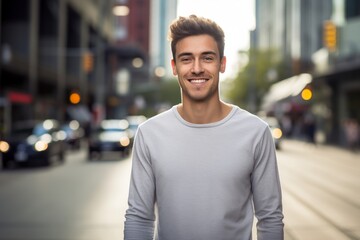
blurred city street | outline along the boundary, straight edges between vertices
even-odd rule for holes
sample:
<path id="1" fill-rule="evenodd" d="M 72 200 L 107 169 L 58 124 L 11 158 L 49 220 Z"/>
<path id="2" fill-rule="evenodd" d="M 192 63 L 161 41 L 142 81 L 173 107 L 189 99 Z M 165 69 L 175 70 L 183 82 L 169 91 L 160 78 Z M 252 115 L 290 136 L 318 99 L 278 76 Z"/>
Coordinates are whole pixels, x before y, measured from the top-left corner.
<path id="1" fill-rule="evenodd" d="M 282 189 L 286 240 L 360 240 L 360 4 L 358 0 L 287 1 L 273 0 L 196 0 L 157 0 L 153 1 L 103 0 L 80 1 L 76 0 L 0 0 L 0 240 L 123 240 L 124 216 L 126 210 L 131 168 L 131 151 L 138 126 L 144 121 L 184 101 L 180 81 L 187 78 L 191 84 L 206 86 L 219 84 L 221 100 L 239 107 L 263 119 L 271 129 L 278 153 L 278 163 Z M 221 65 L 226 65 L 226 71 L 217 78 L 208 63 L 192 61 L 186 73 L 173 75 L 180 65 L 174 64 L 177 56 L 177 40 L 168 41 L 169 27 L 174 20 L 191 14 L 214 20 L 224 31 L 226 42 Z M 191 78 L 197 65 L 204 75 Z M 41 167 L 17 167 L 31 163 L 41 164 Z M 105 151 L 119 151 L 98 158 Z M 217 42 L 219 54 L 223 45 Z M 256 240 L 255 221 L 253 235 Z"/>
<path id="2" fill-rule="evenodd" d="M 283 150 L 278 151 L 278 161 L 283 193 L 283 203 L 285 219 L 285 239 L 290 240 L 313 240 L 332 239 L 336 240 L 355 239 L 360 239 L 360 180 L 359 176 L 360 164 L 360 157 L 359 153 L 350 152 L 343 149 L 326 146 L 316 146 L 303 142 L 285 141 L 283 145 Z"/>
<path id="3" fill-rule="evenodd" d="M 69 240 L 116 240 L 123 239 L 123 228 L 124 214 L 127 207 L 127 200 L 131 163 L 130 158 L 122 158 L 117 155 L 105 155 L 102 160 L 92 161 L 87 161 L 85 150 L 68 152 L 65 164 L 54 164 L 49 167 L 30 167 L 5 170 L 0 172 L 0 240 L 50 240 L 54 239 Z M 282 148 L 278 152 L 279 171 L 282 183 L 285 220 L 285 240 L 327 240 L 331 239 L 340 240 L 360 239 L 360 182 L 359 178 L 360 162 L 360 154 L 334 147 L 326 146 L 316 146 L 303 142 L 291 140 L 285 140 L 282 144 Z"/>
<path id="4" fill-rule="evenodd" d="M 70 153 L 67 157 L 65 164 L 57 165 L 55 164 L 49 167 L 29 167 L 10 170 L 0 172 L 0 240 L 14 239 L 29 240 L 50 240 L 54 239 L 73 240 L 99 240 L 104 239 L 109 240 L 122 239 L 124 213 L 127 206 L 127 199 L 130 174 L 130 159 L 122 159 L 114 154 L 106 156 L 102 161 L 86 161 L 84 151 Z"/>

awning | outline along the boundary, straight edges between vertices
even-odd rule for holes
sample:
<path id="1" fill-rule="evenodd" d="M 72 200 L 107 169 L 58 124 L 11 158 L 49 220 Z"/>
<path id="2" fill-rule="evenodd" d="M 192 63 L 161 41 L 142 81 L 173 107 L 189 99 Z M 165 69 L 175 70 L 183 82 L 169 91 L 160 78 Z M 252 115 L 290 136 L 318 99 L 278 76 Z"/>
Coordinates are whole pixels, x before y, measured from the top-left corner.
<path id="1" fill-rule="evenodd" d="M 272 85 L 269 90 L 268 92 L 263 99 L 262 109 L 267 109 L 277 102 L 290 97 L 294 97 L 300 94 L 303 89 L 310 83 L 312 82 L 312 77 L 310 74 L 304 73 L 303 74 L 297 75 L 281 81 Z"/>

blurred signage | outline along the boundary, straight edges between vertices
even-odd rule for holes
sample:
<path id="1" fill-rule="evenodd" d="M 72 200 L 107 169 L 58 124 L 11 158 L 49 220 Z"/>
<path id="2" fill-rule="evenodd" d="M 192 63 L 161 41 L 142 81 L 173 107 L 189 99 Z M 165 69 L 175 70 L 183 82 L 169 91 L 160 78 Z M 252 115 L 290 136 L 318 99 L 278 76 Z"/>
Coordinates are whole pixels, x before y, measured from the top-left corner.
<path id="1" fill-rule="evenodd" d="M 119 70 L 115 77 L 115 87 L 116 93 L 123 96 L 128 94 L 129 93 L 130 77 L 130 73 L 128 69 L 122 68 L 124 69 Z"/>
<path id="2" fill-rule="evenodd" d="M 83 54 L 83 70 L 87 73 L 89 73 L 93 70 L 94 66 L 94 58 L 93 54 L 89 51 L 88 51 Z"/>
<path id="3" fill-rule="evenodd" d="M 32 101 L 32 96 L 30 94 L 26 93 L 11 91 L 7 93 L 8 99 L 11 103 L 17 103 L 30 104 Z"/>
<path id="4" fill-rule="evenodd" d="M 329 20 L 324 22 L 323 31 L 323 38 L 324 46 L 331 52 L 335 51 L 337 46 L 337 27 L 333 21 L 332 21 Z"/>

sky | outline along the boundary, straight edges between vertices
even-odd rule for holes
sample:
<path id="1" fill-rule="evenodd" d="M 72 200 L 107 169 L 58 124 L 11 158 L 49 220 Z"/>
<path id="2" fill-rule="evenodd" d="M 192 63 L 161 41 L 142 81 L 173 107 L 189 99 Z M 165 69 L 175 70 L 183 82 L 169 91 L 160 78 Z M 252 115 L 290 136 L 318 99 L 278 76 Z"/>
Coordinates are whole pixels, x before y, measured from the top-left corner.
<path id="1" fill-rule="evenodd" d="M 240 50 L 247 50 L 249 47 L 249 31 L 255 28 L 255 20 L 254 13 L 255 11 L 254 0 L 178 0 L 178 10 L 177 12 L 178 16 L 187 16 L 191 14 L 194 14 L 212 19 L 221 26 L 225 33 L 225 55 L 227 58 L 227 65 L 225 73 L 221 77 L 222 79 L 233 76 L 237 71 L 237 52 Z"/>

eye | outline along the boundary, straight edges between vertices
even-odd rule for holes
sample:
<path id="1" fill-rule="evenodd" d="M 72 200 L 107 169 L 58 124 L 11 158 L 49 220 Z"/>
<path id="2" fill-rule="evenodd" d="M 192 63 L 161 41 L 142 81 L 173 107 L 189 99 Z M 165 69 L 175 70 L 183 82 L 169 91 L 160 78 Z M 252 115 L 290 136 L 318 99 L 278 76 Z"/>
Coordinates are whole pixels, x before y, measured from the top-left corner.
<path id="1" fill-rule="evenodd" d="M 190 57 L 184 57 L 180 58 L 180 61 L 183 63 L 188 63 L 192 60 L 191 59 Z"/>
<path id="2" fill-rule="evenodd" d="M 210 62 L 214 61 L 214 57 L 212 56 L 204 56 L 203 59 L 205 62 Z"/>

